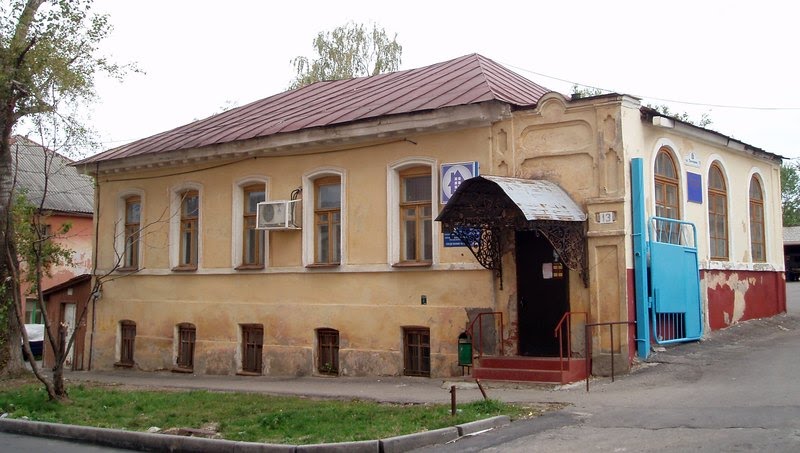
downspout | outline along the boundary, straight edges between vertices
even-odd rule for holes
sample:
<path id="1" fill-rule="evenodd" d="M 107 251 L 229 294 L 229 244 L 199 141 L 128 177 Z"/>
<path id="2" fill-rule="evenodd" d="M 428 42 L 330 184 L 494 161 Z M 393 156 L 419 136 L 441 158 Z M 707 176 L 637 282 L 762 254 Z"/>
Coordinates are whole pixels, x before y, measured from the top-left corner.
<path id="1" fill-rule="evenodd" d="M 646 220 L 644 194 L 643 158 L 632 158 L 631 163 L 631 182 L 632 222 L 633 232 L 632 236 L 633 250 L 636 322 L 636 334 L 637 353 L 641 359 L 645 359 L 649 356 L 650 348 L 649 301 L 647 258 L 648 254 L 646 234 Z"/>
<path id="2" fill-rule="evenodd" d="M 99 230 L 100 205 L 99 202 L 100 195 L 99 174 L 99 162 L 96 162 L 95 169 L 95 181 L 94 204 L 94 215 L 93 219 L 95 228 L 94 235 L 94 241 L 92 255 L 92 279 L 96 279 L 97 257 Z M 93 342 L 96 329 L 96 304 L 98 297 L 93 294 L 91 298 L 92 300 L 92 327 L 90 335 L 89 355 L 88 366 L 88 371 L 92 371 L 93 347 Z"/>

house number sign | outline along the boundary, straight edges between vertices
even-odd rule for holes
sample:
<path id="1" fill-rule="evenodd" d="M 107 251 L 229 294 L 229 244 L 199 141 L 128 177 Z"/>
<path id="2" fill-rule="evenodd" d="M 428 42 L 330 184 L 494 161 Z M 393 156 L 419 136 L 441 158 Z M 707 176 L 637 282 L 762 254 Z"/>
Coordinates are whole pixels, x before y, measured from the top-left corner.
<path id="1" fill-rule="evenodd" d="M 606 211 L 602 212 L 597 212 L 597 222 L 601 224 L 609 224 L 614 223 L 616 218 L 615 211 Z"/>

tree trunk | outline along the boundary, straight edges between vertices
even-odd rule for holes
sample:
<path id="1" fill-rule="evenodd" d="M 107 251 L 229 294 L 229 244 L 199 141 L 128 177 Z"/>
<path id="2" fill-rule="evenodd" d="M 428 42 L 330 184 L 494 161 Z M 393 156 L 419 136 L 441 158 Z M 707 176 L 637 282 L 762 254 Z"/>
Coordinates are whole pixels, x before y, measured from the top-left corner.
<path id="1" fill-rule="evenodd" d="M 13 198 L 14 169 L 9 140 L 6 136 L 6 128 L 3 126 L 0 147 L 0 376 L 8 376 L 22 374 L 25 370 L 21 353 L 21 338 L 14 299 L 15 294 L 19 294 L 19 285 L 12 276 L 11 270 L 18 267 L 17 256 L 13 241 L 13 222 L 11 216 L 11 205 Z"/>

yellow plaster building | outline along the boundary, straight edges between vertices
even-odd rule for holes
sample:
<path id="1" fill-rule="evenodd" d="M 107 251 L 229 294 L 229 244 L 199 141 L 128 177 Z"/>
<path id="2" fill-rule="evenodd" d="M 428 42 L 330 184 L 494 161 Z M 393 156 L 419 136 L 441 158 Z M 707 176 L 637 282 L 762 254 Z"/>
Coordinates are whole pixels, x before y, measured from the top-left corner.
<path id="1" fill-rule="evenodd" d="M 613 350 L 626 370 L 638 347 L 648 350 L 652 341 L 684 338 L 664 334 L 690 317 L 642 313 L 653 324 L 637 333 L 636 264 L 634 221 L 637 216 L 679 219 L 696 228 L 698 240 L 664 242 L 696 250 L 697 300 L 703 328 L 720 328 L 750 317 L 767 316 L 786 310 L 780 237 L 780 157 L 717 133 L 658 114 L 630 96 L 613 94 L 573 100 L 550 91 L 477 54 L 430 66 L 371 77 L 319 83 L 276 95 L 100 154 L 78 163 L 79 169 L 96 177 L 96 258 L 100 274 L 111 272 L 93 313 L 91 352 L 94 369 L 118 366 L 212 374 L 453 376 L 459 374 L 459 336 L 467 330 L 474 356 L 549 357 L 575 370 L 571 359 L 586 357 L 585 324 L 617 322 L 613 344 L 607 328 L 589 329 L 594 371 L 603 373 Z M 550 380 L 518 363 L 497 364 L 503 371 L 487 372 L 488 363 L 475 362 L 474 374 L 493 378 Z M 632 160 L 643 161 L 643 185 L 631 178 Z M 653 241 L 672 223 L 651 219 Z M 634 193 L 643 195 L 643 210 L 635 215 Z"/>

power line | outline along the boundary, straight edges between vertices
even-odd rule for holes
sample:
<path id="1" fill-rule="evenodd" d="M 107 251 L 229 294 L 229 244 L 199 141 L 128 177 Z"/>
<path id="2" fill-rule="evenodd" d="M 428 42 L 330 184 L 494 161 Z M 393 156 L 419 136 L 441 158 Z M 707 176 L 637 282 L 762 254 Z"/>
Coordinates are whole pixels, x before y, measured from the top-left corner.
<path id="1" fill-rule="evenodd" d="M 767 111 L 800 111 L 800 107 L 788 107 L 756 106 L 731 105 L 723 104 L 711 104 L 702 102 L 677 100 L 637 94 L 632 94 L 640 98 L 664 102 L 713 108 L 718 108 Z M 579 86 L 586 87 L 608 93 L 619 92 L 614 90 L 590 85 L 544 74 L 503 62 L 503 64 L 514 69 L 550 79 Z"/>

